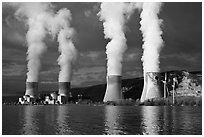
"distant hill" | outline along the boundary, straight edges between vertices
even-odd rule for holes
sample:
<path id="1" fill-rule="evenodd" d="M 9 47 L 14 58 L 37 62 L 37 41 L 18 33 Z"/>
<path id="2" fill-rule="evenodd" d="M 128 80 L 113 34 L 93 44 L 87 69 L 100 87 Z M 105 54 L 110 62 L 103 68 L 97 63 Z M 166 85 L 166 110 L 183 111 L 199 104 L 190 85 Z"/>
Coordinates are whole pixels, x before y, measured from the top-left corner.
<path id="1" fill-rule="evenodd" d="M 172 92 L 173 77 L 177 77 L 178 81 L 178 84 L 176 88 L 177 94 L 180 96 L 201 96 L 202 94 L 202 71 L 198 71 L 188 72 L 185 70 L 171 70 L 173 71 L 161 72 L 161 79 L 164 80 L 165 73 L 167 73 L 167 81 L 168 81 L 167 85 L 170 96 Z M 138 77 L 140 78 L 124 79 L 122 81 L 122 89 L 124 97 L 125 98 L 131 98 L 135 100 L 140 98 L 142 93 L 144 81 L 143 77 Z M 103 101 L 103 98 L 105 94 L 106 88 L 106 84 L 100 84 L 100 85 L 78 88 L 72 88 L 71 91 L 73 97 L 77 98 L 77 94 L 82 94 L 84 98 L 88 98 L 95 102 Z M 4 102 L 9 102 L 13 100 L 14 102 L 18 101 L 18 97 L 3 97 L 2 100 Z M 42 93 L 50 94 L 49 93 L 51 92 L 47 91 L 43 91 Z M 163 88 L 163 84 L 161 82 L 161 89 L 164 89 Z M 161 90 L 161 91 L 163 95 L 163 90 Z"/>
<path id="2" fill-rule="evenodd" d="M 105 94 L 106 88 L 106 84 L 99 84 L 101 85 L 97 85 L 83 88 L 75 88 L 71 89 L 71 92 L 73 96 L 78 96 L 76 95 L 81 94 L 84 96 L 82 97 L 87 97 L 94 101 L 98 102 L 99 101 L 103 101 L 103 98 Z M 122 81 L 122 85 L 123 89 L 124 87 L 129 91 L 125 92 L 127 91 L 124 92 L 124 97 L 126 98 L 130 98 L 135 99 L 140 98 L 140 97 L 142 93 L 143 85 L 143 78 L 135 78 L 133 79 L 123 79 Z"/>
<path id="3" fill-rule="evenodd" d="M 198 71 L 188 72 L 185 70 L 171 70 L 173 71 L 161 72 L 161 79 L 164 80 L 165 73 L 167 73 L 167 82 L 168 80 L 167 86 L 169 91 L 169 95 L 170 95 L 172 94 L 171 90 L 172 92 L 173 77 L 177 77 L 178 81 L 177 89 L 180 91 L 180 95 L 188 95 L 195 96 L 197 95 L 197 91 L 201 92 L 202 82 L 202 71 Z M 122 89 L 124 94 L 124 98 L 131 98 L 135 100 L 140 98 L 142 93 L 144 81 L 144 78 L 142 77 L 138 77 L 140 78 L 127 79 L 123 79 L 122 82 Z M 106 88 L 106 84 L 100 84 L 102 85 L 98 85 L 82 88 L 75 88 L 71 89 L 72 95 L 74 96 L 78 96 L 76 95 L 81 94 L 85 97 L 89 97 L 92 101 L 97 101 L 95 102 L 102 101 L 103 101 L 103 96 L 104 98 Z M 186 81 L 187 78 L 188 83 L 185 83 L 189 85 L 187 86 L 186 84 L 186 87 L 181 85 Z M 163 89 L 163 85 L 161 82 L 161 89 Z M 184 94 L 184 90 L 188 93 L 186 93 Z M 191 86 L 195 85 L 194 86 L 194 87 Z M 191 93 L 190 94 L 186 94 L 189 93 Z M 191 87 L 191 91 L 190 89 Z"/>

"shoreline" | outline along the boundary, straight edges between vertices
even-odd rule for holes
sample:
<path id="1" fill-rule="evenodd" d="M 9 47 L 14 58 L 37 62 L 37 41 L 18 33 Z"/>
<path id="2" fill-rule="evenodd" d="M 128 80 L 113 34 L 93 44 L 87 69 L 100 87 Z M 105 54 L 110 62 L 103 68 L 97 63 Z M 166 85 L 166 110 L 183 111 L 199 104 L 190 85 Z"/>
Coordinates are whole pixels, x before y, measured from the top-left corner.
<path id="1" fill-rule="evenodd" d="M 23 104 L 18 103 L 20 102 L 2 102 L 3 105 L 34 105 L 32 106 L 39 105 L 43 106 L 52 105 L 79 105 L 96 106 L 103 106 L 107 105 L 118 106 L 202 106 L 202 96 L 178 96 L 173 100 L 172 96 L 170 96 L 166 98 L 154 98 L 143 101 L 145 102 L 140 102 L 140 100 L 139 99 L 135 100 L 131 99 L 123 99 L 115 101 L 110 101 L 104 102 L 100 101 L 98 102 L 94 102 L 90 100 L 86 100 L 70 101 L 64 104 L 47 104 L 43 102 L 36 102 L 34 101 L 29 103 Z"/>

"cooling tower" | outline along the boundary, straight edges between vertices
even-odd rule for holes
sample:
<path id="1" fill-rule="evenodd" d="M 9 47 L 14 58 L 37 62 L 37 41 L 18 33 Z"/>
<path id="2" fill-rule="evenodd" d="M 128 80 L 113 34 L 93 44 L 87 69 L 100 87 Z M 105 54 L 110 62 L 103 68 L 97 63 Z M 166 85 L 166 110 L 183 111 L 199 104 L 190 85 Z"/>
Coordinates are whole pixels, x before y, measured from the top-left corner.
<path id="1" fill-rule="evenodd" d="M 162 97 L 161 93 L 160 84 L 160 73 L 158 72 L 146 72 L 144 78 L 144 85 L 142 95 L 140 101 L 143 102 L 148 99 L 154 98 L 158 98 Z"/>
<path id="2" fill-rule="evenodd" d="M 26 90 L 25 95 L 28 95 L 32 98 L 34 98 L 35 95 L 38 91 L 38 82 L 26 82 Z"/>
<path id="3" fill-rule="evenodd" d="M 121 87 L 121 76 L 119 75 L 110 75 L 108 76 L 107 77 L 107 83 L 106 92 L 104 97 L 103 102 L 112 101 L 117 101 L 123 98 L 122 96 Z"/>
<path id="4" fill-rule="evenodd" d="M 59 82 L 59 95 L 62 96 L 68 96 L 69 95 L 70 87 L 70 82 Z"/>

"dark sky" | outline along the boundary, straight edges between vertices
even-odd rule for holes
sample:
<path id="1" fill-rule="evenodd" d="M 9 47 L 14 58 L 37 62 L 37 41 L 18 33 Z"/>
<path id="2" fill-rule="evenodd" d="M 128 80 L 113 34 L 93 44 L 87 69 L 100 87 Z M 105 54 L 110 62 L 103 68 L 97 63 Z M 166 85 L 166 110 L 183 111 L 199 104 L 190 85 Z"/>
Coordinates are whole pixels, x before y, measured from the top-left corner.
<path id="1" fill-rule="evenodd" d="M 191 71 L 202 70 L 202 3 L 174 3 L 166 2 L 163 6 L 159 17 L 163 19 L 163 23 L 162 28 L 165 45 L 161 52 L 160 59 L 160 65 L 161 71 L 176 70 L 181 70 L 185 69 Z M 108 41 L 104 39 L 103 28 L 102 24 L 96 14 L 98 14 L 100 3 L 71 3 L 54 3 L 56 11 L 62 8 L 68 8 L 72 13 L 73 18 L 72 25 L 75 29 L 77 33 L 75 39 L 75 45 L 79 52 L 79 57 L 74 68 L 74 73 L 72 79 L 72 87 L 81 87 L 105 83 L 106 77 L 106 60 L 105 47 Z M 27 70 L 26 51 L 27 50 L 25 38 L 26 28 L 23 22 L 19 22 L 14 16 L 14 9 L 3 4 L 2 7 L 2 78 L 3 82 L 2 83 L 3 95 L 23 94 L 25 90 L 25 83 Z M 139 12 L 135 11 L 127 24 L 127 31 L 126 33 L 128 49 L 125 53 L 123 67 L 123 78 L 133 78 L 142 76 L 142 64 L 141 60 L 142 52 L 142 36 L 139 30 L 140 24 Z M 51 90 L 49 91 L 57 90 L 58 86 L 57 86 L 59 67 L 56 61 L 59 55 L 58 50 L 58 44 L 55 39 L 54 41 L 48 36 L 45 41 L 48 48 L 42 59 L 42 66 L 40 74 L 40 81 L 39 90 Z"/>

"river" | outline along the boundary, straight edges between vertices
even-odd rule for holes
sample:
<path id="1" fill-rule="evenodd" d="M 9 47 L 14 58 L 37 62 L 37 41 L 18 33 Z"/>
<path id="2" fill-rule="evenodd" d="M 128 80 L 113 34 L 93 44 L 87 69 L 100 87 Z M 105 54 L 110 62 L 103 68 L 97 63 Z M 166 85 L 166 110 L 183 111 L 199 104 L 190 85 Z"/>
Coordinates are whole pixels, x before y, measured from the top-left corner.
<path id="1" fill-rule="evenodd" d="M 3 135 L 9 135 L 7 134 L 18 135 L 26 134 L 33 135 L 59 135 L 57 134 L 66 135 L 104 135 L 108 134 L 115 135 L 125 134 L 132 135 L 139 135 L 143 134 L 158 135 L 158 134 L 165 135 L 189 135 L 202 134 L 202 107 L 176 106 L 99 106 L 77 105 L 64 105 L 56 106 L 58 105 L 38 106 L 26 106 L 2 105 L 2 129 Z"/>

